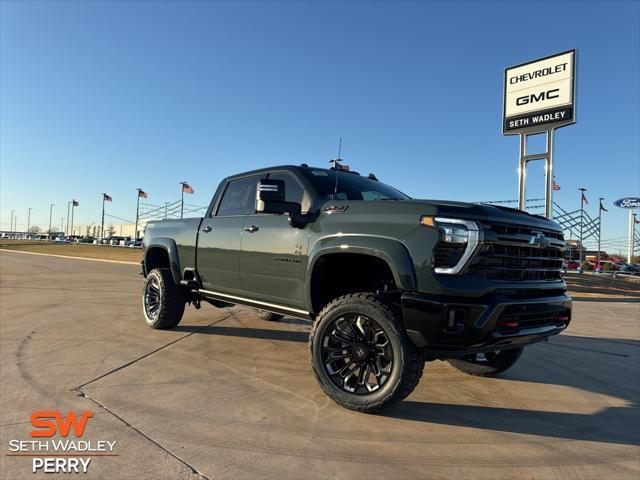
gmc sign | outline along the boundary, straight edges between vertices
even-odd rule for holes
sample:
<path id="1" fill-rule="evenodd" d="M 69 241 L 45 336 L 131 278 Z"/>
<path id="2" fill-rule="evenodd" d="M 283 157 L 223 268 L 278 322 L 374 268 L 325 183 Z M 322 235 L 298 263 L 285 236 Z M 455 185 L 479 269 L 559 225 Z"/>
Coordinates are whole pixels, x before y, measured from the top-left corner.
<path id="1" fill-rule="evenodd" d="M 570 124 L 575 122 L 575 64 L 576 50 L 568 51 L 505 69 L 504 86 L 503 121 L 503 134 L 532 133 Z"/>

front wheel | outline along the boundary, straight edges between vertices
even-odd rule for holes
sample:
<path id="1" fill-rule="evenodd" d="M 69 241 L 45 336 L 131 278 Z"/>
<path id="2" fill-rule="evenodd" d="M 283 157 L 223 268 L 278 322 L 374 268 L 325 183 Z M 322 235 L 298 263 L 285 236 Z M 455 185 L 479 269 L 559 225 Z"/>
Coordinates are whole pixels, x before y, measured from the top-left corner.
<path id="1" fill-rule="evenodd" d="M 467 355 L 459 359 L 451 359 L 447 361 L 457 369 L 465 373 L 476 376 L 484 376 L 486 377 L 495 376 L 511 368 L 519 359 L 523 352 L 524 347 L 505 350 L 499 350 L 491 352 Z"/>
<path id="2" fill-rule="evenodd" d="M 170 269 L 162 268 L 153 269 L 146 277 L 142 299 L 144 316 L 147 325 L 155 329 L 169 329 L 177 326 L 183 315 L 186 302 L 186 294 L 184 290 L 181 286 L 175 284 Z"/>
<path id="3" fill-rule="evenodd" d="M 356 293 L 342 296 L 329 303 L 319 314 L 313 325 L 309 340 L 309 354 L 314 373 L 321 387 L 328 396 L 338 404 L 348 409 L 370 413 L 375 413 L 408 396 L 418 384 L 424 369 L 424 356 L 410 341 L 392 310 L 371 293 Z"/>

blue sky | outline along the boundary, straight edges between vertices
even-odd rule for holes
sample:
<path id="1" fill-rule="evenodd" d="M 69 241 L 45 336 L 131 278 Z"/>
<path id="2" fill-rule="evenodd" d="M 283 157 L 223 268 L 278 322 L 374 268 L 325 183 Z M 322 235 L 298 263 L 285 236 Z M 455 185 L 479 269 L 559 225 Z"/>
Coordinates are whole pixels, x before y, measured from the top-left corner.
<path id="1" fill-rule="evenodd" d="M 114 197 L 108 213 L 128 219 L 135 218 L 136 187 L 143 187 L 156 205 L 179 198 L 179 180 L 189 181 L 196 190 L 189 203 L 205 205 L 222 177 L 240 171 L 275 164 L 304 162 L 323 167 L 336 154 L 338 138 L 342 136 L 344 161 L 360 172 L 371 173 L 415 197 L 476 201 L 516 199 L 518 139 L 501 135 L 502 76 L 504 67 L 572 48 L 578 48 L 578 123 L 556 132 L 556 177 L 562 188 L 555 199 L 568 210 L 579 207 L 578 187 L 586 186 L 592 215 L 597 213 L 597 197 L 605 197 L 608 205 L 619 197 L 640 194 L 640 37 L 639 2 L 312 2 L 30 2 L 0 2 L 1 183 L 0 206 L 2 228 L 8 228 L 11 209 L 17 210 L 19 226 L 26 224 L 27 207 L 33 207 L 32 223 L 48 225 L 49 203 L 55 203 L 54 218 L 58 223 L 72 197 L 80 201 L 75 223 L 100 222 L 102 191 Z M 612 206 L 604 220 L 605 238 L 625 235 L 625 212 Z M 543 196 L 543 165 L 541 161 L 530 169 L 529 197 Z"/>

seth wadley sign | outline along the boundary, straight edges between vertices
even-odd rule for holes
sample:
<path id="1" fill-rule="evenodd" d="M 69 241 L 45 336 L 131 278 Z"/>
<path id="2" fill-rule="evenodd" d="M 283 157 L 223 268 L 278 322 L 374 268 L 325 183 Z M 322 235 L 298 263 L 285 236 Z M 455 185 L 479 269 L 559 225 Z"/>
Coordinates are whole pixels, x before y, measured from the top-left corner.
<path id="1" fill-rule="evenodd" d="M 514 134 L 523 131 L 545 130 L 551 127 L 567 125 L 575 122 L 575 107 L 574 103 L 575 89 L 575 50 L 569 51 L 505 69 L 503 133 L 508 134 Z"/>

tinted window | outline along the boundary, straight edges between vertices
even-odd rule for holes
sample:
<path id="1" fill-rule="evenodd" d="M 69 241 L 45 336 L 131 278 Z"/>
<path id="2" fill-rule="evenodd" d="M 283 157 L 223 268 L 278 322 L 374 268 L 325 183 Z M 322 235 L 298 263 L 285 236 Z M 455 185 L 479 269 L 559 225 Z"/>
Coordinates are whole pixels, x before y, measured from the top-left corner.
<path id="1" fill-rule="evenodd" d="M 285 201 L 299 203 L 301 206 L 301 212 L 305 214 L 308 210 L 310 205 L 310 199 L 297 179 L 291 174 L 284 172 L 277 172 L 269 175 L 270 179 L 285 180 Z"/>
<path id="2" fill-rule="evenodd" d="M 375 180 L 352 173 L 344 172 L 340 172 L 338 177 L 336 198 L 340 200 L 361 200 L 370 201 L 390 199 L 410 199 L 406 195 L 390 186 Z M 320 195 L 326 198 L 334 198 L 334 194 L 336 186 L 336 171 L 325 169 L 306 168 L 300 170 L 303 174 L 314 186 Z"/>
<path id="3" fill-rule="evenodd" d="M 255 214 L 256 192 L 256 186 L 260 176 L 253 176 L 231 181 L 228 185 L 221 200 L 217 215 L 220 216 L 243 215 Z"/>

